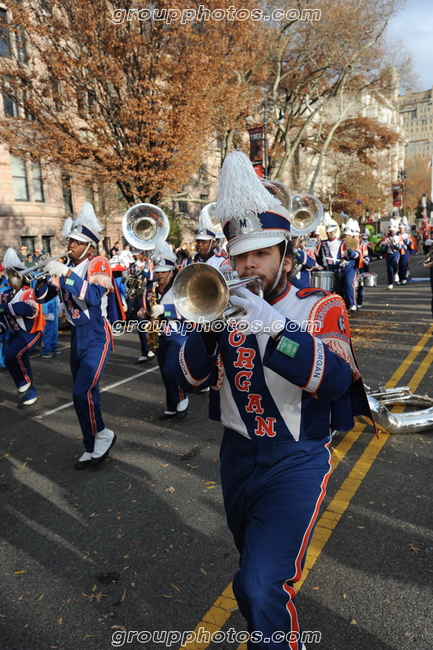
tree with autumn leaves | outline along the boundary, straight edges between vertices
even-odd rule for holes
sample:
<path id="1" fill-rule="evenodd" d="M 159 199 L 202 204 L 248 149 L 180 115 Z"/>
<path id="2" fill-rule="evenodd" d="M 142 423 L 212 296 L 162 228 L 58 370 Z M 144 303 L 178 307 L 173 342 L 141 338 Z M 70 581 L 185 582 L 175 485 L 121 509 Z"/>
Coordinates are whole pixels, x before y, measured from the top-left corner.
<path id="1" fill-rule="evenodd" d="M 0 58 L 0 82 L 4 95 L 17 106 L 16 116 L 0 120 L 0 138 L 8 144 L 13 155 L 28 156 L 94 182 L 115 184 L 128 205 L 142 200 L 157 203 L 170 194 L 179 193 L 199 166 L 211 139 L 218 137 L 222 161 L 232 148 L 244 146 L 246 119 L 252 112 L 260 120 L 263 86 L 268 86 L 272 109 L 269 148 L 269 174 L 276 179 L 295 169 L 299 149 L 309 147 L 320 156 L 347 147 L 357 151 L 359 161 L 371 146 L 388 147 L 384 133 L 369 138 L 361 123 L 344 114 L 337 125 L 323 120 L 327 106 L 368 90 L 386 93 L 390 76 L 382 42 L 387 23 L 400 6 L 401 0 L 320 0 L 320 18 L 307 14 L 308 1 L 262 3 L 251 0 L 241 5 L 251 18 L 229 19 L 232 3 L 211 1 L 205 5 L 212 18 L 200 19 L 200 3 L 188 3 L 189 11 L 196 11 L 194 19 L 181 20 L 185 7 L 178 3 L 159 0 L 151 5 L 164 19 L 149 18 L 145 0 L 121 0 L 115 4 L 105 0 L 27 0 L 9 5 L 8 20 L 1 33 L 8 55 Z M 268 21 L 251 19 L 253 10 L 284 11 L 284 16 Z M 215 12 L 225 12 L 224 20 L 216 19 Z M 285 120 L 278 119 L 282 108 Z"/>

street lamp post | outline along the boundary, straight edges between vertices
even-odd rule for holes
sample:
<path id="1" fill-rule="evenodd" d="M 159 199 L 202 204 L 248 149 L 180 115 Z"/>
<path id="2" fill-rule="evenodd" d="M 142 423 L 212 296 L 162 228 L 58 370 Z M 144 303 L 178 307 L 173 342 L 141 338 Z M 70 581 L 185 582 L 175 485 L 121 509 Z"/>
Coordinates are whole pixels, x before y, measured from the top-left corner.
<path id="1" fill-rule="evenodd" d="M 407 179 L 407 175 L 405 170 L 404 169 L 400 169 L 397 176 L 397 180 L 401 180 L 402 192 L 402 216 L 406 216 L 405 205 L 405 194 L 404 183 Z"/>

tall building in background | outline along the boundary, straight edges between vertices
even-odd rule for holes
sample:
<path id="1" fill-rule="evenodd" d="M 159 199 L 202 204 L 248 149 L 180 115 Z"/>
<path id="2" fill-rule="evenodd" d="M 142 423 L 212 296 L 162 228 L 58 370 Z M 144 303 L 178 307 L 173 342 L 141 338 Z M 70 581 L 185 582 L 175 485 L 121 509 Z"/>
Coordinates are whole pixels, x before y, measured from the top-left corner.
<path id="1" fill-rule="evenodd" d="M 406 152 L 406 160 L 428 158 L 432 156 L 433 152 L 433 88 L 428 90 L 419 92 L 414 92 L 408 88 L 405 94 L 399 97 L 399 110 L 403 121 L 403 125 L 407 141 Z"/>

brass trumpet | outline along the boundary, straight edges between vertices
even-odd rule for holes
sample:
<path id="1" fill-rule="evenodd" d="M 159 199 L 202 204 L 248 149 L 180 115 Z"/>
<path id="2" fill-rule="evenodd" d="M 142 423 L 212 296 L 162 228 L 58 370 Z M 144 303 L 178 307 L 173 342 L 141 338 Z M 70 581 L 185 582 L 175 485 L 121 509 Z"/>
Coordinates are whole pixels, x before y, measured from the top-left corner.
<path id="1" fill-rule="evenodd" d="M 175 307 L 185 319 L 197 323 L 209 324 L 219 319 L 227 321 L 241 317 L 245 311 L 230 303 L 230 291 L 255 282 L 259 282 L 259 294 L 262 298 L 262 290 L 259 276 L 244 278 L 234 277 L 233 273 L 224 274 L 214 267 L 206 264 L 196 263 L 187 266 L 179 272 L 174 281 L 172 291 Z"/>
<path id="2" fill-rule="evenodd" d="M 42 272 L 33 277 L 32 274 L 35 270 L 45 266 L 49 262 L 66 256 L 63 253 L 55 257 L 47 258 L 46 255 L 44 260 L 42 260 L 35 265 L 31 267 L 18 271 L 12 268 L 8 270 L 8 280 L 11 287 L 15 292 L 19 291 L 22 288 L 25 278 L 29 284 L 33 280 L 38 280 L 48 275 Z M 67 257 L 69 255 L 70 251 L 68 251 L 66 255 Z"/>

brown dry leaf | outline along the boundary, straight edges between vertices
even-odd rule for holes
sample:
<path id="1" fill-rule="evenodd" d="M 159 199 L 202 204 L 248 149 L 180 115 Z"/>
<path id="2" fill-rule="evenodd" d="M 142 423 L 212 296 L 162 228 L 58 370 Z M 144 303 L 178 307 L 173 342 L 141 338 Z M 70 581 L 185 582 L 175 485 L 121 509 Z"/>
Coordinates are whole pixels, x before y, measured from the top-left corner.
<path id="1" fill-rule="evenodd" d="M 44 596 L 44 592 L 37 600 L 36 602 L 39 602 Z"/>
<path id="2" fill-rule="evenodd" d="M 98 635 L 94 635 L 86 634 L 84 638 L 82 639 L 85 640 L 88 638 L 95 637 Z"/>
<path id="3" fill-rule="evenodd" d="M 126 590 L 127 592 L 126 588 L 125 588 L 122 596 L 120 600 L 120 602 L 123 602 L 126 596 Z"/>
<path id="4" fill-rule="evenodd" d="M 411 543 L 407 545 L 407 546 L 412 553 L 414 554 L 418 554 L 420 551 L 420 549 L 416 547 L 415 546 L 413 543 Z"/>
<path id="5" fill-rule="evenodd" d="M 130 483 L 128 487 L 125 491 L 125 493 L 129 491 L 131 488 L 132 483 Z"/>
<path id="6" fill-rule="evenodd" d="M 180 590 L 177 586 L 172 583 L 171 582 L 171 586 L 176 590 L 179 592 L 180 592 Z"/>
<path id="7" fill-rule="evenodd" d="M 313 587 L 312 590 L 317 590 L 321 589 L 317 586 L 315 587 Z"/>
<path id="8" fill-rule="evenodd" d="M 119 539 L 123 537 L 125 535 L 123 534 L 118 534 L 117 539 Z"/>
<path id="9" fill-rule="evenodd" d="M 175 489 L 173 486 L 170 486 L 165 489 L 165 492 L 169 492 L 170 494 L 174 493 Z"/>
<path id="10" fill-rule="evenodd" d="M 22 574 L 26 572 L 26 570 L 20 570 L 18 571 L 14 571 L 14 573 L 15 575 Z"/>
<path id="11" fill-rule="evenodd" d="M 99 593 L 95 595 L 93 594 L 91 595 L 95 597 L 95 598 L 98 603 L 101 602 L 101 598 L 104 597 L 108 597 L 107 595 L 102 593 L 103 592 L 99 592 Z"/>
<path id="12" fill-rule="evenodd" d="M 175 596 L 173 595 L 166 595 L 164 594 L 162 595 L 166 598 L 172 598 Z"/>
<path id="13" fill-rule="evenodd" d="M 344 593 L 342 596 L 344 600 L 345 599 L 347 598 L 347 594 Z"/>
<path id="14" fill-rule="evenodd" d="M 19 601 L 22 600 L 23 596 L 23 593 L 18 599 Z"/>
<path id="15" fill-rule="evenodd" d="M 59 625 L 63 624 L 62 623 L 62 618 L 59 618 L 58 621 Z"/>
<path id="16" fill-rule="evenodd" d="M 126 628 L 124 626 L 118 625 L 115 625 L 111 626 L 111 629 L 120 629 L 126 632 Z"/>
<path id="17" fill-rule="evenodd" d="M 352 619 L 351 623 L 349 624 L 353 625 L 356 625 L 357 624 L 355 619 Z"/>

